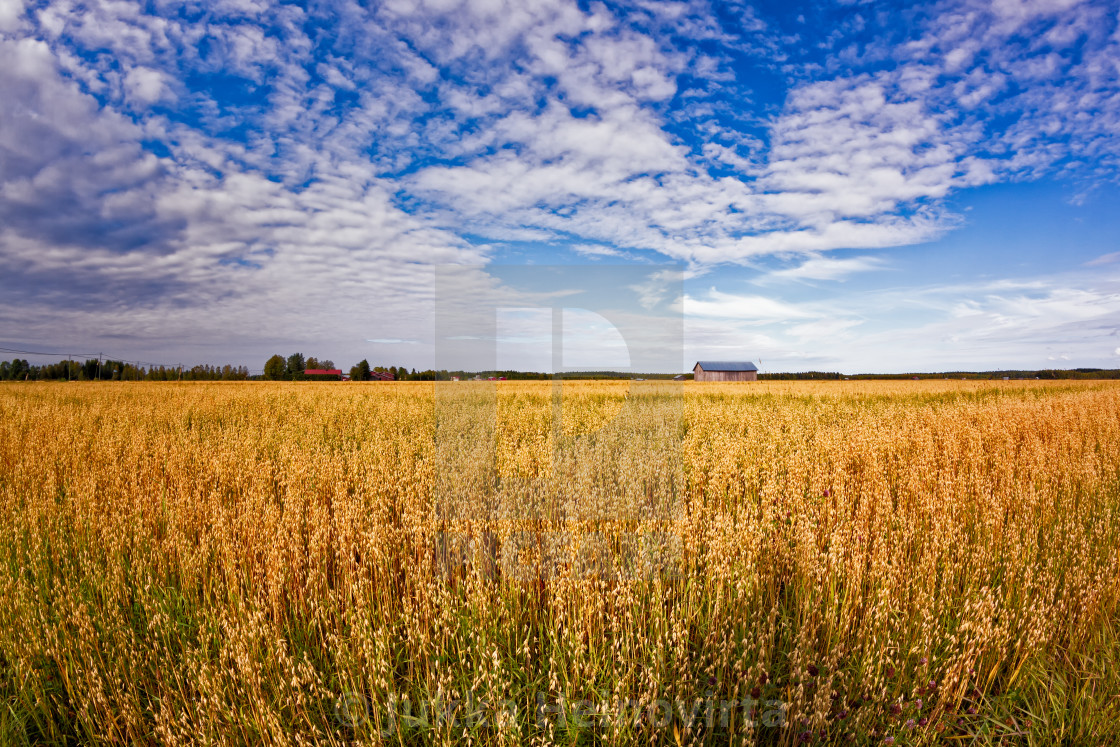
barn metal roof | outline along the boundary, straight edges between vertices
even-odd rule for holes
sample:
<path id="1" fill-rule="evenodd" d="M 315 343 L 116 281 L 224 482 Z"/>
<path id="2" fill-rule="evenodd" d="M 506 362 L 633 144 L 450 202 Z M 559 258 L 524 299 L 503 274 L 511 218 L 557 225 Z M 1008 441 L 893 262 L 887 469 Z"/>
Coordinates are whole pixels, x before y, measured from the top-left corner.
<path id="1" fill-rule="evenodd" d="M 758 369 L 752 362 L 746 361 L 698 361 L 697 363 L 704 371 L 757 371 Z"/>

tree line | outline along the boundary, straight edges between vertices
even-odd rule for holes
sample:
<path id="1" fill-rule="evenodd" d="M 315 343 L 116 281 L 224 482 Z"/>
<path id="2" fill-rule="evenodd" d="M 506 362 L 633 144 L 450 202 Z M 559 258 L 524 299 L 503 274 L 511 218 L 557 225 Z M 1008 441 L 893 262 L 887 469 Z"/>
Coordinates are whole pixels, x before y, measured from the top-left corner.
<path id="1" fill-rule="evenodd" d="M 419 370 L 402 366 L 371 365 L 367 359 L 363 359 L 348 370 L 350 381 L 370 381 L 386 377 L 373 374 L 387 374 L 392 381 L 449 381 L 455 378 L 465 380 L 477 376 L 481 378 L 500 378 L 512 380 L 548 380 L 553 378 L 552 374 L 509 370 L 503 371 L 471 372 L 459 370 Z M 319 360 L 313 357 L 305 358 L 300 352 L 285 357 L 279 354 L 272 355 L 265 363 L 262 378 L 268 380 L 341 380 L 341 374 L 307 374 L 307 370 L 337 370 L 331 360 Z"/>
<path id="2" fill-rule="evenodd" d="M 305 358 L 300 352 L 285 357 L 279 354 L 271 356 L 265 363 L 262 378 L 268 380 L 339 380 L 343 377 L 339 374 L 307 374 L 308 370 L 338 370 L 332 360 L 312 357 Z M 367 359 L 363 359 L 349 369 L 349 378 L 353 381 L 367 381 L 384 378 L 374 376 L 375 373 L 386 374 L 394 381 L 421 381 L 448 380 L 453 373 L 429 370 L 419 371 L 402 366 L 371 366 Z"/>
<path id="3" fill-rule="evenodd" d="M 128 361 L 89 359 L 83 361 L 60 361 L 52 364 L 34 365 L 27 360 L 18 358 L 8 361 L 0 361 L 0 380 L 26 380 L 30 381 L 53 380 L 92 381 L 194 381 L 247 380 L 251 377 L 247 367 L 227 365 L 222 366 L 201 364 L 190 367 L 144 366 Z"/>
<path id="4" fill-rule="evenodd" d="M 308 375 L 304 373 L 308 370 L 330 370 L 335 368 L 334 362 L 328 359 L 319 360 L 313 356 L 306 358 L 300 353 L 294 353 L 286 358 L 279 354 L 271 356 L 264 364 L 263 378 L 267 380 L 297 380 L 307 378 L 315 378 L 341 380 L 341 375 Z"/>
<path id="5" fill-rule="evenodd" d="M 295 354 L 286 357 L 275 354 L 266 361 L 263 375 L 251 375 L 249 369 L 243 366 L 198 364 L 191 367 L 154 365 L 147 367 L 137 363 L 113 359 L 62 360 L 56 363 L 33 365 L 27 359 L 0 360 L 0 381 L 40 381 L 45 380 L 100 381 L 241 381 L 254 379 L 277 380 L 340 380 L 343 376 L 306 374 L 307 370 L 337 370 L 333 361 Z M 885 374 L 847 374 L 818 371 L 779 373 L 759 373 L 759 380 L 909 379 L 913 378 L 932 379 L 950 378 L 979 379 L 1119 379 L 1120 369 L 1077 368 L 1064 370 L 1022 370 L 971 372 Z M 479 372 L 411 369 L 404 366 L 372 366 L 364 359 L 349 369 L 349 378 L 354 381 L 371 381 L 376 373 L 386 374 L 394 381 L 448 381 L 455 377 L 464 380 L 476 377 L 515 380 L 551 380 L 554 374 L 508 370 Z M 602 371 L 598 372 L 564 372 L 560 378 L 672 378 L 672 374 L 639 374 Z"/>
<path id="6" fill-rule="evenodd" d="M 1120 378 L 1120 370 L 1095 368 L 1074 368 L 1076 369 L 1004 370 L 972 372 L 958 371 L 949 372 L 885 374 L 875 373 L 844 374 L 837 372 L 825 372 L 817 371 L 782 373 L 759 373 L 759 380 L 795 380 L 818 379 L 835 380 L 839 379 L 852 380 L 956 379 L 971 380 L 1034 379 L 1066 380 L 1070 379 L 1095 380 Z"/>

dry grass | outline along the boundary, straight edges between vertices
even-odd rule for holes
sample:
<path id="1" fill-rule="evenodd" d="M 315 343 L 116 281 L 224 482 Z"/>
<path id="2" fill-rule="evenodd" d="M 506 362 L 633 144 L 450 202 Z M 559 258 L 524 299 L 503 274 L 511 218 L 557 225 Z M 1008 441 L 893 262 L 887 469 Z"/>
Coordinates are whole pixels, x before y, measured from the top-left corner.
<path id="1" fill-rule="evenodd" d="M 308 384 L 20 384 L 0 386 L 0 742 L 179 744 L 463 743 L 872 744 L 1109 744 L 1120 730 L 1120 566 L 1120 387 L 1104 383 L 922 381 L 685 385 L 565 384 L 562 424 L 554 427 L 551 384 Z"/>

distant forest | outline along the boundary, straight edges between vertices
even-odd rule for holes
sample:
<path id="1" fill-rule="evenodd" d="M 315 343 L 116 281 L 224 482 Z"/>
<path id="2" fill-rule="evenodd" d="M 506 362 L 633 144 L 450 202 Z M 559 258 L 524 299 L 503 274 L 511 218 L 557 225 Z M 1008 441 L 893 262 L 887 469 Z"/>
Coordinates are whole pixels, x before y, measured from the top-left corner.
<path id="1" fill-rule="evenodd" d="M 827 372 L 815 371 L 791 373 L 759 373 L 759 380 L 858 380 L 871 379 L 884 380 L 929 379 L 999 380 L 1004 379 L 1120 379 L 1120 369 L 1082 368 L 1064 370 L 1054 369 L 1032 370 L 1002 370 L 975 372 L 955 372 L 885 374 L 876 373 L 845 374 L 837 372 Z"/>
<path id="2" fill-rule="evenodd" d="M 296 353 L 287 357 L 276 355 L 266 361 L 263 373 L 253 374 L 244 366 L 195 365 L 189 368 L 159 365 L 145 366 L 137 362 L 92 359 L 67 361 L 34 366 L 25 359 L 0 360 L 0 380 L 125 381 L 341 380 L 341 375 L 316 375 L 304 373 L 309 370 L 338 370 L 330 359 L 321 360 Z M 404 366 L 372 366 L 364 359 L 348 370 L 349 378 L 354 381 L 386 379 L 401 381 L 448 381 L 454 378 L 467 380 L 475 378 L 517 380 L 641 379 L 664 380 L 676 378 L 674 374 L 603 371 L 565 372 L 556 376 L 548 373 L 507 370 L 482 372 L 410 369 Z M 956 379 L 973 380 L 1066 379 L 1120 379 L 1120 369 L 1077 368 L 1063 370 L 1059 369 L 887 374 L 875 373 L 846 374 L 838 372 L 811 371 L 788 373 L 759 373 L 759 380 L 857 380 Z M 692 374 L 687 372 L 682 378 L 692 380 Z"/>
<path id="3" fill-rule="evenodd" d="M 247 368 L 242 366 L 230 366 L 197 365 L 190 367 L 144 366 L 136 363 L 118 360 L 107 360 L 89 359 L 83 362 L 62 360 L 56 363 L 43 365 L 32 365 L 25 359 L 17 359 L 0 362 L 0 380 L 136 381 L 141 380 L 153 381 L 244 380 L 252 378 Z"/>

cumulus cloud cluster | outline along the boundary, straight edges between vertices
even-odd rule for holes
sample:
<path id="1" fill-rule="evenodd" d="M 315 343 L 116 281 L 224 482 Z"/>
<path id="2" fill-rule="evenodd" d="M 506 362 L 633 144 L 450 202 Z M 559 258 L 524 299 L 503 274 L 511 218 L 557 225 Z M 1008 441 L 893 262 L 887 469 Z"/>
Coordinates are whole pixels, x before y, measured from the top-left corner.
<path id="1" fill-rule="evenodd" d="M 771 370 L 919 371 L 984 370 L 994 367 L 1067 368 L 1084 360 L 1101 361 L 1118 338 L 1116 320 L 1120 318 L 1120 281 L 1066 273 L 1047 281 L 986 281 L 885 289 L 849 296 L 839 305 L 833 299 L 781 302 L 751 294 L 729 294 L 713 289 L 683 299 L 687 335 L 693 349 L 730 353 L 748 348 L 762 354 Z M 889 309 L 894 320 L 885 318 L 882 310 Z"/>
<path id="2" fill-rule="evenodd" d="M 762 282 L 833 281 L 885 267 L 877 256 L 833 257 L 835 249 L 871 250 L 930 241 L 960 224 L 943 202 L 955 191 L 994 182 L 1066 175 L 1086 188 L 1115 177 L 1120 129 L 1120 38 L 1115 7 L 1087 2 L 947 0 L 899 19 L 847 11 L 837 29 L 796 28 L 739 3 L 578 4 L 569 0 L 391 0 L 368 7 L 350 0 L 298 5 L 258 0 L 166 0 L 156 3 L 0 1 L 0 274 L 5 278 L 0 320 L 10 339 L 115 338 L 141 346 L 260 351 L 286 340 L 326 340 L 337 359 L 362 340 L 422 340 L 432 302 L 432 263 L 482 264 L 512 247 L 529 247 L 535 262 L 557 254 L 615 261 L 680 260 L 697 276 L 725 264 L 751 265 L 770 256 L 785 263 Z M 698 321 L 753 313 L 790 322 L 794 338 L 851 333 L 858 318 L 827 322 L 774 296 L 741 297 L 713 288 L 679 300 Z M 1011 299 L 984 299 L 991 320 L 1017 312 Z M 1038 302 L 1082 307 L 1086 299 L 1042 299 Z M 766 96 L 763 78 L 781 92 Z"/>

